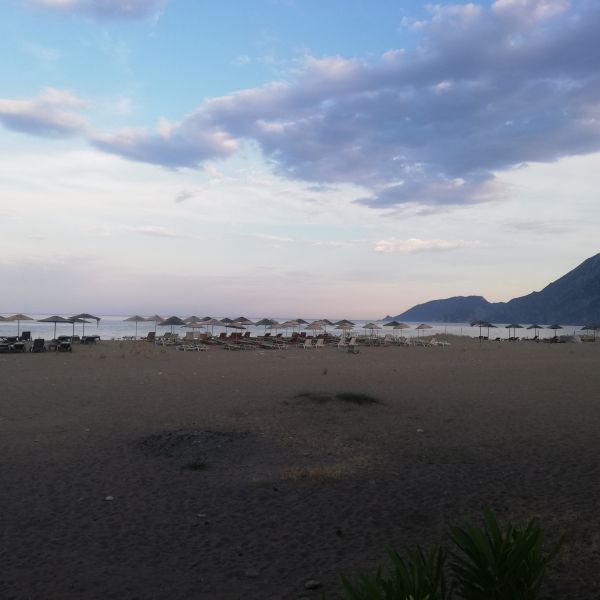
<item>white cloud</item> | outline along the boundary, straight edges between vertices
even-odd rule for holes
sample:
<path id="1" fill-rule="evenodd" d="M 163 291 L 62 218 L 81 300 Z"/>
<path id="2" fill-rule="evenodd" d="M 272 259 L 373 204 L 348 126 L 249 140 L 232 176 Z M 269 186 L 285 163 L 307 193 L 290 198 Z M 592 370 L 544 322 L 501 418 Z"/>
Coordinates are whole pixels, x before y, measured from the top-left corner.
<path id="1" fill-rule="evenodd" d="M 446 251 L 467 248 L 474 248 L 483 246 L 480 241 L 450 240 L 435 239 L 427 240 L 414 238 L 406 239 L 389 238 L 378 241 L 373 249 L 377 252 L 386 253 L 410 253 L 431 252 Z"/>
<path id="2" fill-rule="evenodd" d="M 68 90 L 53 88 L 44 88 L 37 97 L 28 100 L 0 99 L 0 120 L 6 128 L 26 133 L 46 137 L 67 137 L 84 131 L 86 127 L 86 122 L 76 111 L 84 107 L 88 104 Z"/>
<path id="3" fill-rule="evenodd" d="M 150 226 L 140 226 L 127 228 L 127 231 L 147 236 L 165 238 L 175 238 L 179 239 L 190 238 L 190 235 L 180 233 L 172 229 L 160 226 L 148 225 Z"/>
<path id="4" fill-rule="evenodd" d="M 131 19 L 137 19 L 156 16 L 164 8 L 165 0 L 29 0 L 30 5 L 63 14 L 83 15 L 102 20 Z"/>

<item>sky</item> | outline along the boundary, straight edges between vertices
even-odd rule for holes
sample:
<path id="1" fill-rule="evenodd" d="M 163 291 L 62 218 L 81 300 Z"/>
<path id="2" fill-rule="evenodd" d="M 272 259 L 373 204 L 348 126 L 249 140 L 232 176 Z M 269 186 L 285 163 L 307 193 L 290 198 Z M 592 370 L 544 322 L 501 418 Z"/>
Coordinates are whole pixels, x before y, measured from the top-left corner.
<path id="1" fill-rule="evenodd" d="M 539 290 L 599 251 L 600 190 L 600 3 L 595 0 L 498 0 L 469 3 L 327 0 L 5 0 L 0 28 L 0 312 L 207 315 L 376 319 L 397 314 L 420 302 L 460 295 L 483 295 L 490 301 L 504 301 Z"/>

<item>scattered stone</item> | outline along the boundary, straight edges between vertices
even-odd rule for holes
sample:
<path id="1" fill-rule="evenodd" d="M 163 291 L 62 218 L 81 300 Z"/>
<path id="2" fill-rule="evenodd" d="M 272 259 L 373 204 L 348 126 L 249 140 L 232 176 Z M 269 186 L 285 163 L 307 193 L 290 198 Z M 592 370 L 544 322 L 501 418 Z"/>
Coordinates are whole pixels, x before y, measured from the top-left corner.
<path id="1" fill-rule="evenodd" d="M 247 568 L 244 573 L 246 577 L 252 578 L 256 578 L 260 576 L 259 571 L 253 568 Z"/>
<path id="2" fill-rule="evenodd" d="M 312 590 L 317 589 L 321 587 L 321 583 L 318 581 L 314 579 L 310 579 L 305 582 L 304 587 L 305 589 Z"/>
<path id="3" fill-rule="evenodd" d="M 417 428 L 417 433 L 422 433 L 425 431 L 421 428 Z"/>
<path id="4" fill-rule="evenodd" d="M 106 496 L 105 499 L 106 501 L 110 501 L 114 500 L 114 497 L 112 496 Z"/>

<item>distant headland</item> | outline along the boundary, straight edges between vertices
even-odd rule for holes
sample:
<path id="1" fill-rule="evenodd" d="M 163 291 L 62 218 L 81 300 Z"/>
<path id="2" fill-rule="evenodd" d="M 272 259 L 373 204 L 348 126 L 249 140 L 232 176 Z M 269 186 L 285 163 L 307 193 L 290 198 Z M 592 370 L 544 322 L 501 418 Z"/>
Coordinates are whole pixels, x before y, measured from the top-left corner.
<path id="1" fill-rule="evenodd" d="M 491 322 L 506 323 L 514 322 L 579 324 L 600 323 L 600 254 L 596 254 L 583 262 L 577 267 L 539 291 L 504 302 L 491 303 L 481 296 L 459 296 L 431 301 L 417 305 L 402 313 L 388 318 L 410 321 L 454 322 L 469 322 L 480 319 Z"/>

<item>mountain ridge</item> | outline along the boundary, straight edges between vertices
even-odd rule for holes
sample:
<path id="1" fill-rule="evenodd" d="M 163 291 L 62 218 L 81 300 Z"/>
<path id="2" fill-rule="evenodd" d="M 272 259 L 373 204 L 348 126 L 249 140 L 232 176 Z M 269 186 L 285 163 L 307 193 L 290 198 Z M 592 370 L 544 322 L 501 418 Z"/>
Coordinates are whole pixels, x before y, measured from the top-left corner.
<path id="1" fill-rule="evenodd" d="M 455 296 L 450 298 L 434 300 L 419 304 L 393 317 L 395 319 L 414 321 L 453 322 L 469 322 L 480 319 L 491 322 L 507 322 L 580 324 L 600 323 L 600 252 L 584 261 L 574 269 L 549 284 L 541 290 L 504 302 L 490 303 L 482 296 Z"/>

